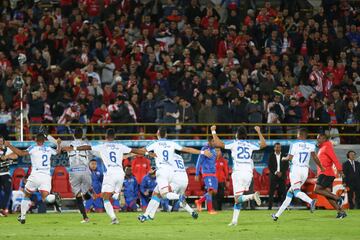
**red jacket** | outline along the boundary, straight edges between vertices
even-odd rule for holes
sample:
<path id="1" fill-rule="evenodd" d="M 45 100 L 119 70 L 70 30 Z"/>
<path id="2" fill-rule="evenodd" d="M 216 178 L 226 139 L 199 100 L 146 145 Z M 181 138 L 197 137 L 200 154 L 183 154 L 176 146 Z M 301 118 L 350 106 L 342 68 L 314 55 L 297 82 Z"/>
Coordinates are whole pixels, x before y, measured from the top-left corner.
<path id="1" fill-rule="evenodd" d="M 218 182 L 226 182 L 227 178 L 228 180 L 229 172 L 228 161 L 222 157 L 221 157 L 216 160 L 216 176 L 218 180 Z"/>
<path id="2" fill-rule="evenodd" d="M 336 177 L 336 176 L 333 169 L 333 163 L 338 171 L 342 171 L 342 166 L 339 161 L 336 155 L 332 144 L 330 141 L 326 141 L 320 145 L 320 148 L 318 153 L 318 157 L 322 165 L 325 169 L 325 171 L 321 171 L 319 167 L 318 170 L 318 175 L 325 174 L 323 175 Z"/>
<path id="3" fill-rule="evenodd" d="M 136 179 L 138 183 L 139 184 L 140 184 L 143 178 L 149 171 L 151 167 L 150 164 L 150 160 L 142 156 L 136 156 L 131 162 L 132 168 L 132 172 Z"/>

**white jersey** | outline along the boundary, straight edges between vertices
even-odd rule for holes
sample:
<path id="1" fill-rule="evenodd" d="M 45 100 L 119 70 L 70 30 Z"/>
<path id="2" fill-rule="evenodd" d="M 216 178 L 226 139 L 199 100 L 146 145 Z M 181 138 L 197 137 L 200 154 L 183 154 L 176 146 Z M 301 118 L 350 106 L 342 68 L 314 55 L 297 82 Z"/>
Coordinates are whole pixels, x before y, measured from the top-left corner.
<path id="1" fill-rule="evenodd" d="M 68 151 L 70 169 L 71 168 L 75 168 L 84 167 L 87 169 L 88 168 L 89 160 L 88 155 L 89 155 L 88 151 L 70 151 L 69 153 Z M 87 142 L 80 139 L 76 139 L 76 140 L 70 142 L 69 145 L 70 146 L 77 147 L 87 145 Z"/>
<path id="2" fill-rule="evenodd" d="M 148 151 L 154 151 L 154 152 L 157 156 L 155 159 L 156 166 L 159 170 L 159 168 L 168 167 L 173 167 L 174 163 L 174 159 L 175 149 L 180 151 L 184 148 L 175 142 L 164 139 L 160 139 L 160 140 L 154 142 L 147 146 L 146 149 Z"/>
<path id="3" fill-rule="evenodd" d="M 123 155 L 131 152 L 131 148 L 119 143 L 109 142 L 106 142 L 95 145 L 92 146 L 92 150 L 98 153 L 98 154 L 101 158 L 107 170 L 106 174 L 112 173 L 117 172 L 115 173 L 123 172 L 123 168 L 122 163 L 123 159 Z"/>
<path id="4" fill-rule="evenodd" d="M 41 173 L 45 174 L 50 175 L 51 163 L 50 159 L 52 155 L 56 155 L 57 153 L 53 148 L 46 146 L 31 146 L 26 150 L 29 152 L 31 161 L 32 170 L 31 174 L 36 173 Z"/>
<path id="5" fill-rule="evenodd" d="M 289 154 L 293 156 L 292 161 L 292 166 L 309 167 L 310 157 L 311 159 L 311 153 L 314 152 L 316 147 L 315 144 L 304 141 L 296 141 L 290 145 Z"/>
<path id="6" fill-rule="evenodd" d="M 172 162 L 173 165 L 172 165 L 174 172 L 178 174 L 181 173 L 182 173 L 186 175 L 186 171 L 184 161 L 182 157 L 183 156 L 177 155 L 179 154 L 174 154 L 174 158 Z"/>
<path id="7" fill-rule="evenodd" d="M 8 155 L 12 153 L 13 153 L 11 149 L 9 148 L 3 148 L 5 149 L 0 149 L 0 157 Z M 11 174 L 10 173 L 9 170 L 10 168 L 8 167 L 3 168 L 6 170 L 2 171 L 0 169 L 0 176 L 7 175 Z"/>
<path id="8" fill-rule="evenodd" d="M 233 159 L 233 170 L 236 171 L 240 171 L 245 168 L 248 169 L 253 169 L 254 165 L 252 158 L 253 151 L 259 150 L 260 148 L 259 144 L 250 142 L 251 141 L 243 140 L 235 140 L 231 143 L 225 145 L 225 149 L 231 150 L 231 155 Z"/>

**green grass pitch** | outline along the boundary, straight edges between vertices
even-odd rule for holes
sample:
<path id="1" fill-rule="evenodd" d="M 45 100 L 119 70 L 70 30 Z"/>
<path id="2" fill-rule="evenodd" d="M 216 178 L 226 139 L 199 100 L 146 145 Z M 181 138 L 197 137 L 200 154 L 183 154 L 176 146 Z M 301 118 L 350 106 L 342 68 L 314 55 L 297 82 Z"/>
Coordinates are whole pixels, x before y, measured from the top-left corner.
<path id="1" fill-rule="evenodd" d="M 313 240 L 320 239 L 333 240 L 344 239 L 348 240 L 355 239 L 360 240 L 360 211 L 353 210 L 348 212 L 348 217 L 342 220 L 334 219 L 336 212 L 320 210 L 312 214 L 308 211 L 302 210 L 286 211 L 277 222 L 273 222 L 270 216 L 273 211 L 258 210 L 254 211 L 241 211 L 239 221 L 239 225 L 235 227 L 227 227 L 232 217 L 232 211 L 224 211 L 216 215 L 209 215 L 205 212 L 200 213 L 199 220 L 194 220 L 186 213 L 158 213 L 154 221 L 140 223 L 137 219 L 138 213 L 118 213 L 117 215 L 120 220 L 120 225 L 110 225 L 110 220 L 106 214 L 90 214 L 91 222 L 87 224 L 80 224 L 80 214 L 74 213 L 52 214 L 32 214 L 27 216 L 27 221 L 25 225 L 20 225 L 16 219 L 16 215 L 12 215 L 6 218 L 0 218 L 0 239 L 23 240 L 29 239 L 33 240 L 42 239 L 55 240 L 59 239 L 74 240 L 84 239 L 88 240 L 97 239 L 142 239 L 147 240 L 158 239 L 174 239 L 202 240 L 215 239 L 219 240 L 226 239 L 240 239 L 244 240 L 255 239 L 284 239 L 288 240 L 295 239 Z"/>

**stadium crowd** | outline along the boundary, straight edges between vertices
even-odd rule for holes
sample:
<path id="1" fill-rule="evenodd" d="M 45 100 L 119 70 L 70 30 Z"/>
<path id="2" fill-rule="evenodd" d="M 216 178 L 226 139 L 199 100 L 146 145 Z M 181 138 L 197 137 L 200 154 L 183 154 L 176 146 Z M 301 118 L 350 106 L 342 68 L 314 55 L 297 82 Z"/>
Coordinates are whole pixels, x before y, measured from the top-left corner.
<path id="1" fill-rule="evenodd" d="M 0 3 L 0 109 L 2 130 L 11 133 L 18 132 L 19 128 L 6 125 L 8 121 L 19 120 L 18 113 L 21 100 L 25 103 L 27 123 L 100 123 L 93 131 L 102 132 L 101 123 L 114 122 L 121 123 L 145 122 L 180 123 L 244 123 L 336 123 L 354 124 L 360 121 L 359 91 L 360 87 L 359 67 L 360 21 L 358 10 L 350 5 L 347 0 L 335 1 L 324 0 L 322 7 L 312 13 L 301 13 L 291 5 L 274 8 L 268 0 L 258 9 L 247 8 L 240 12 L 240 1 L 154 0 L 141 1 L 89 0 L 60 0 L 58 5 L 41 6 L 43 1 L 5 1 Z M 23 100 L 13 84 L 19 74 L 25 82 Z M 186 133 L 195 131 L 192 127 L 178 126 L 168 130 Z M 337 129 L 332 128 L 331 132 L 343 131 L 349 133 L 360 132 L 356 126 Z M 294 132 L 293 128 L 270 127 L 271 133 Z M 64 125 L 56 128 L 57 133 L 68 133 L 69 129 Z M 118 128 L 117 132 L 135 132 L 130 128 Z M 349 137 L 344 142 L 353 144 L 357 139 Z M 38 132 L 37 127 L 32 127 L 29 132 Z"/>

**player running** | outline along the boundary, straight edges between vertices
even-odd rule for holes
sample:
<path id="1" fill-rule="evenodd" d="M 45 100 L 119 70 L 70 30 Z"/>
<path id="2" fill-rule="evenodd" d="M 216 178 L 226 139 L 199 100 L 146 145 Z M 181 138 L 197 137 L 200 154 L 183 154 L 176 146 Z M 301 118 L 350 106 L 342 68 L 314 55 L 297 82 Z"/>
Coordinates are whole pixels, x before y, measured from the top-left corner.
<path id="1" fill-rule="evenodd" d="M 181 196 L 183 196 L 185 192 L 188 185 L 188 177 L 185 168 L 184 160 L 183 159 L 180 155 L 176 154 L 174 154 L 173 169 L 173 173 L 172 177 L 170 181 L 170 188 L 172 192 L 177 194 Z M 187 201 L 180 201 L 180 207 L 184 208 L 194 219 L 198 219 L 198 213 L 191 208 L 186 202 Z M 157 195 L 159 198 L 159 190 L 158 185 L 157 185 L 154 190 L 154 195 Z M 154 219 L 156 211 L 154 211 L 149 215 L 149 219 Z"/>
<path id="2" fill-rule="evenodd" d="M 207 190 L 206 194 L 199 199 L 195 201 L 196 206 L 198 211 L 202 211 L 202 204 L 206 199 L 207 205 L 207 209 L 209 214 L 217 214 L 217 212 L 213 210 L 213 195 L 217 194 L 218 185 L 218 181 L 216 177 L 216 155 L 215 144 L 212 136 L 208 138 L 208 143 L 200 150 L 209 150 L 213 155 L 209 158 L 203 155 L 199 155 L 196 165 L 196 175 L 195 180 L 199 182 L 199 177 L 200 169 L 201 167 L 201 171 L 206 190 Z"/>
<path id="3" fill-rule="evenodd" d="M 115 138 L 115 133 L 114 129 L 108 129 L 106 132 L 106 141 L 102 143 L 96 145 L 88 146 L 90 145 L 78 146 L 63 147 L 62 150 L 67 151 L 79 151 L 92 150 L 96 154 L 100 156 L 106 168 L 106 172 L 104 174 L 103 183 L 101 192 L 103 197 L 105 211 L 111 219 L 111 224 L 119 224 L 119 221 L 116 216 L 112 205 L 110 201 L 111 196 L 115 200 L 119 199 L 120 192 L 123 185 L 124 177 L 125 176 L 122 165 L 123 155 L 128 153 L 132 153 L 144 155 L 146 151 L 141 149 L 133 149 L 126 146 L 122 144 L 113 142 Z"/>
<path id="4" fill-rule="evenodd" d="M 294 196 L 309 204 L 310 206 L 310 211 L 313 212 L 316 206 L 316 199 L 311 199 L 308 195 L 301 191 L 301 187 L 305 182 L 308 176 L 310 158 L 312 158 L 319 167 L 319 168 L 323 170 L 323 168 L 315 152 L 316 145 L 307 141 L 307 131 L 303 129 L 298 131 L 297 137 L 298 141 L 295 142 L 290 145 L 290 149 L 287 157 L 282 158 L 283 161 L 291 161 L 290 174 L 289 176 L 291 185 L 287 193 L 286 198 L 276 214 L 272 214 L 273 221 L 277 221 L 285 209 L 289 206 Z"/>
<path id="5" fill-rule="evenodd" d="M 45 138 L 44 134 L 36 134 L 36 146 L 31 146 L 26 150 L 21 150 L 13 146 L 7 141 L 5 142 L 5 146 L 11 149 L 16 155 L 21 156 L 30 156 L 32 170 L 24 189 L 25 196 L 21 202 L 21 214 L 18 218 L 18 220 L 21 224 L 25 224 L 26 216 L 27 212 L 31 206 L 31 202 L 30 198 L 33 192 L 40 191 L 43 201 L 55 205 L 58 211 L 61 205 L 61 200 L 58 194 L 50 194 L 51 188 L 51 177 L 50 173 L 51 163 L 51 156 L 61 153 L 59 147 L 56 152 L 52 147 L 44 146 Z"/>
<path id="6" fill-rule="evenodd" d="M 251 142 L 247 140 L 247 132 L 245 127 L 239 127 L 236 134 L 235 138 L 236 138 L 233 142 L 225 145 L 218 137 L 216 133 L 216 126 L 212 126 L 211 129 L 214 140 L 216 146 L 230 150 L 233 160 L 234 164 L 233 168 L 232 179 L 235 203 L 234 206 L 233 218 L 229 226 L 236 226 L 238 222 L 238 219 L 242 203 L 251 200 L 255 200 L 255 201 L 259 207 L 261 203 L 261 201 L 258 191 L 253 194 L 244 195 L 244 192 L 248 191 L 253 177 L 253 172 L 254 164 L 252 159 L 252 155 L 253 151 L 262 149 L 266 147 L 266 142 L 258 126 L 254 128 L 258 135 L 260 141 L 260 145 L 256 143 Z"/>
<path id="7" fill-rule="evenodd" d="M 320 148 L 318 153 L 318 157 L 324 169 L 321 169 L 321 171 L 318 171 L 318 177 L 315 189 L 315 193 L 324 196 L 329 202 L 337 211 L 337 215 L 336 218 L 342 219 L 347 216 L 346 212 L 343 210 L 342 206 L 343 202 L 343 198 L 332 193 L 333 182 L 336 176 L 333 169 L 334 164 L 336 168 L 341 177 L 344 178 L 344 175 L 342 171 L 342 166 L 339 161 L 335 153 L 332 143 L 328 139 L 328 137 L 324 134 L 319 134 L 317 138 L 318 143 Z"/>
<path id="8" fill-rule="evenodd" d="M 153 151 L 156 155 L 155 161 L 157 169 L 156 173 L 156 177 L 158 188 L 158 194 L 154 194 L 148 205 L 144 214 L 139 216 L 138 220 L 142 222 L 149 220 L 151 220 L 160 204 L 160 197 L 164 199 L 175 200 L 180 200 L 180 202 L 185 202 L 185 197 L 174 192 L 169 192 L 169 187 L 171 184 L 172 176 L 174 171 L 174 167 L 176 164 L 174 156 L 176 150 L 179 151 L 194 154 L 202 154 L 211 157 L 212 155 L 208 150 L 202 151 L 193 148 L 183 147 L 175 142 L 166 139 L 167 135 L 166 128 L 160 128 L 157 132 L 158 140 L 152 143 L 145 148 L 148 152 Z"/>
<path id="9" fill-rule="evenodd" d="M 90 191 L 92 187 L 92 180 L 91 173 L 89 169 L 89 151 L 84 151 L 75 150 L 68 152 L 69 162 L 70 167 L 69 168 L 70 182 L 73 193 L 76 199 L 77 206 L 79 210 L 82 215 L 83 219 L 80 223 L 88 223 L 89 221 L 84 204 L 84 200 L 88 200 L 92 198 Z M 87 144 L 83 139 L 83 132 L 82 128 L 78 127 L 74 129 L 74 140 L 69 143 L 68 146 L 79 147 Z"/>

